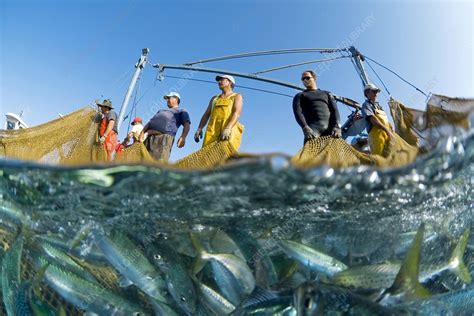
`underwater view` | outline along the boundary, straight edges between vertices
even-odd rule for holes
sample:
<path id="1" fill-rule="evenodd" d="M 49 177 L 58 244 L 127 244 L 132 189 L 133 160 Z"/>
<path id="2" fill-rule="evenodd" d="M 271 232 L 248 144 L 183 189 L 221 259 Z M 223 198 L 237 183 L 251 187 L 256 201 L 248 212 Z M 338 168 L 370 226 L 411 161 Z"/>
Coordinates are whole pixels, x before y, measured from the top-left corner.
<path id="1" fill-rule="evenodd" d="M 444 139 L 436 149 L 406 167 L 387 169 L 360 167 L 336 170 L 326 167 L 299 169 L 291 167 L 286 157 L 272 156 L 239 160 L 225 167 L 199 172 L 168 170 L 140 165 L 104 167 L 96 166 L 73 168 L 42 165 L 16 160 L 1 159 L 0 183 L 1 193 L 0 223 L 2 274 L 2 314 L 19 315 L 226 315 L 472 315 L 474 310 L 474 240 L 470 231 L 473 221 L 474 139 L 471 135 Z"/>

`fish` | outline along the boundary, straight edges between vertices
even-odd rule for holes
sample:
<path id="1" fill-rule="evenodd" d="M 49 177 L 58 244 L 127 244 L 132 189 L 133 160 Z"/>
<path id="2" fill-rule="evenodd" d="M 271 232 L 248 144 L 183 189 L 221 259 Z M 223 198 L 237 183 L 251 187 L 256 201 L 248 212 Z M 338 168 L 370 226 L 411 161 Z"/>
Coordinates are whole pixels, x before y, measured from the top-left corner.
<path id="1" fill-rule="evenodd" d="M 379 264 L 349 268 L 334 275 L 330 280 L 331 283 L 337 285 L 362 289 L 368 289 L 372 290 L 389 288 L 392 285 L 401 267 L 401 263 L 382 263 Z M 468 227 L 460 238 L 449 259 L 446 263 L 431 265 L 421 265 L 419 279 L 421 283 L 425 283 L 434 277 L 446 271 L 451 271 L 463 281 L 468 284 L 472 281 L 471 277 L 467 268 L 463 261 L 463 257 L 468 240 L 470 231 L 470 227 Z"/>
<path id="2" fill-rule="evenodd" d="M 66 269 L 77 274 L 78 275 L 87 280 L 94 283 L 98 283 L 96 279 L 92 274 L 77 263 L 68 255 L 62 251 L 56 248 L 48 243 L 41 243 L 40 246 L 42 250 L 43 255 L 45 255 L 49 260 L 53 260 L 56 264 L 62 266 Z"/>
<path id="3" fill-rule="evenodd" d="M 162 293 L 166 288 L 166 282 L 155 267 L 150 262 L 138 247 L 122 233 L 115 231 L 111 231 L 110 235 L 106 236 L 103 232 L 98 229 L 94 229 L 90 232 L 93 234 L 94 241 L 112 266 L 126 279 L 152 298 L 166 303 L 167 301 Z"/>
<path id="4" fill-rule="evenodd" d="M 354 293 L 347 289 L 314 281 L 308 281 L 294 291 L 293 302 L 298 316 L 335 315 L 378 315 L 382 316 L 391 315 L 403 315 L 403 313 L 394 309 L 377 304 L 360 295 Z"/>
<path id="5" fill-rule="evenodd" d="M 247 295 L 251 293 L 255 287 L 256 282 L 252 272 L 244 260 L 232 254 L 214 254 L 206 251 L 196 235 L 192 233 L 191 237 L 198 253 L 195 265 L 194 272 L 195 274 L 199 272 L 207 261 L 212 261 L 216 264 L 220 265 L 234 277 L 239 289 L 242 291 L 242 294 Z M 225 277 L 225 272 L 219 275 Z M 217 281 L 220 277 L 219 276 L 215 276 Z M 233 282 L 226 282 L 226 284 L 230 284 Z M 216 270 L 220 272 L 225 270 Z"/>
<path id="6" fill-rule="evenodd" d="M 196 311 L 197 295 L 195 291 L 193 282 L 191 278 L 188 270 L 183 263 L 178 253 L 168 245 L 164 243 L 159 243 L 158 245 L 148 244 L 146 248 L 154 248 L 155 257 L 159 258 L 157 261 L 159 269 L 165 274 L 165 280 L 168 291 L 179 307 L 188 315 L 193 315 Z"/>
<path id="7" fill-rule="evenodd" d="M 232 313 L 236 308 L 233 304 L 213 289 L 210 287 L 197 280 L 193 275 L 193 279 L 195 283 L 199 293 L 208 308 L 218 315 L 228 315 Z"/>
<path id="8" fill-rule="evenodd" d="M 2 264 L 2 287 L 3 301 L 8 316 L 13 316 L 15 308 L 15 299 L 20 283 L 21 264 L 21 260 L 23 249 L 23 243 L 24 243 L 22 235 L 18 235 L 15 241 L 10 249 L 6 253 L 3 259 Z"/>
<path id="9" fill-rule="evenodd" d="M 108 262 L 104 255 L 96 249 L 87 249 L 87 251 L 84 251 L 78 247 L 74 247 L 65 242 L 57 236 L 45 235 L 35 235 L 34 239 L 38 240 L 43 243 L 47 243 L 52 246 L 66 253 L 69 253 L 81 260 L 84 260 L 91 264 L 98 266 L 103 266 L 108 265 Z"/>
<path id="10" fill-rule="evenodd" d="M 271 291 L 256 287 L 250 296 L 234 311 L 233 315 L 263 315 L 290 316 L 296 316 L 296 310 L 292 303 L 292 293 L 288 291 L 279 292 L 275 291 Z"/>
<path id="11" fill-rule="evenodd" d="M 424 315 L 474 315 L 474 287 L 472 286 L 466 289 L 435 295 L 427 299 L 415 300 L 408 303 L 402 304 L 395 307 L 397 309 L 408 314 L 417 315 L 419 314 Z"/>
<path id="12" fill-rule="evenodd" d="M 7 226 L 13 226 L 10 224 L 15 224 L 17 228 L 21 228 L 25 225 L 31 225 L 31 220 L 27 216 L 23 210 L 15 203 L 2 199 L 0 201 L 0 222 Z"/>
<path id="13" fill-rule="evenodd" d="M 88 281 L 73 273 L 50 262 L 44 274 L 45 282 L 68 302 L 80 309 L 90 313 L 95 313 L 99 315 L 143 315 L 144 311 L 141 307 L 123 297 L 120 296 L 100 285 Z M 45 258 L 41 257 L 40 256 L 39 260 L 43 266 L 49 263 Z"/>
<path id="14" fill-rule="evenodd" d="M 377 300 L 381 305 L 393 305 L 417 299 L 424 299 L 430 297 L 431 295 L 430 291 L 421 285 L 419 281 L 419 266 L 422 242 L 425 228 L 425 224 L 421 224 L 414 239 L 398 272 L 392 285 L 383 292 Z"/>
<path id="15" fill-rule="evenodd" d="M 37 272 L 36 276 L 31 280 L 25 281 L 21 283 L 16 294 L 15 301 L 15 315 L 18 316 L 56 316 L 57 314 L 56 310 L 50 306 L 42 302 L 33 292 L 34 289 L 37 288 L 42 279 L 47 268 L 50 264 L 47 264 Z"/>
<path id="16" fill-rule="evenodd" d="M 294 241 L 288 240 L 280 240 L 279 244 L 284 253 L 289 257 L 297 261 L 302 265 L 314 271 L 322 273 L 326 275 L 331 276 L 348 268 L 348 266 L 336 259 L 324 253 L 314 249 L 308 246 Z"/>

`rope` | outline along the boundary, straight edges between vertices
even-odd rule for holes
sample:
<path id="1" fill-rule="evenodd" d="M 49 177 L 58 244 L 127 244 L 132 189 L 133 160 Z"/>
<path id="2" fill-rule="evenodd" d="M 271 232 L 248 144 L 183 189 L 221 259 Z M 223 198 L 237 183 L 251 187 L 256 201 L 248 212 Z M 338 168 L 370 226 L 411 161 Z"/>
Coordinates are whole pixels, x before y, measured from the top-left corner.
<path id="1" fill-rule="evenodd" d="M 236 87 L 244 89 L 252 90 L 262 92 L 278 95 L 284 96 L 292 98 L 294 97 L 291 95 L 286 94 L 268 90 L 256 88 L 254 88 L 246 86 L 236 85 Z M 207 80 L 197 79 L 186 78 L 186 80 L 201 82 L 207 83 L 211 83 L 215 85 L 216 82 Z M 165 77 L 176 79 L 183 79 L 182 77 L 174 76 L 167 76 Z"/>
<path id="2" fill-rule="evenodd" d="M 428 95 L 420 89 L 402 77 L 392 70 L 385 66 L 381 64 L 376 61 L 365 55 L 364 56 L 364 57 L 390 72 L 409 85 L 427 97 Z"/>
<path id="3" fill-rule="evenodd" d="M 184 65 L 190 66 L 196 64 L 232 59 L 251 57 L 259 56 L 272 55 L 288 54 L 297 53 L 307 53 L 311 52 L 330 53 L 346 51 L 349 50 L 346 48 L 340 49 L 318 48 L 299 48 L 295 49 L 283 49 L 277 50 L 261 51 L 245 53 L 229 55 L 218 57 L 206 59 L 185 63 Z"/>
<path id="4" fill-rule="evenodd" d="M 366 62 L 367 64 L 374 73 L 383 86 L 389 96 L 391 97 L 391 94 L 383 81 L 375 70 L 368 61 Z"/>
<path id="5" fill-rule="evenodd" d="M 295 67 L 303 65 L 321 62 L 331 61 L 344 58 L 348 58 L 351 56 L 341 56 L 337 57 L 322 59 L 308 61 L 292 64 L 287 65 L 273 68 L 260 71 L 252 73 L 252 74 L 257 75 L 274 71 L 288 68 Z"/>

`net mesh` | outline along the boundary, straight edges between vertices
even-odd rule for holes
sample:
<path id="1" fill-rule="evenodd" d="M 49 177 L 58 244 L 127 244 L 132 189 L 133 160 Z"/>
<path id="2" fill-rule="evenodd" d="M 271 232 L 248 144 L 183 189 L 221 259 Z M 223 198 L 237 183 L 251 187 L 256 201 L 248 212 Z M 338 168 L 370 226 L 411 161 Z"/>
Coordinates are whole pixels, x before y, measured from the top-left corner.
<path id="1" fill-rule="evenodd" d="M 173 163 L 157 163 L 141 143 L 136 143 L 117 154 L 114 162 L 106 162 L 105 150 L 98 143 L 98 125 L 100 121 L 100 115 L 94 108 L 86 107 L 75 112 L 42 125 L 26 129 L 12 131 L 0 130 L 0 155 L 20 159 L 52 164 L 78 165 L 94 163 L 139 164 L 155 165 L 184 170 L 209 169 L 223 165 L 231 158 L 239 158 L 238 154 L 228 142 L 215 142 Z M 389 100 L 390 109 L 394 120 L 397 133 L 381 157 L 360 152 L 342 140 L 323 137 L 309 142 L 290 160 L 294 165 L 300 167 L 312 167 L 320 165 L 326 165 L 336 168 L 341 168 L 360 165 L 371 165 L 381 167 L 396 167 L 412 162 L 418 154 L 418 148 L 440 136 L 439 129 L 445 127 L 466 129 L 470 128 L 469 114 L 473 112 L 474 100 L 449 98 L 433 94 L 428 103 L 426 111 L 410 109 L 394 99 Z"/>
<path id="2" fill-rule="evenodd" d="M 52 311 L 57 314 L 61 311 L 67 315 L 83 315 L 84 312 L 67 302 L 57 293 L 42 280 L 38 285 L 34 287 L 33 292 L 36 297 Z M 69 254 L 70 257 L 93 275 L 100 284 L 106 288 L 111 290 L 116 293 L 120 294 L 124 291 L 119 285 L 119 276 L 117 272 L 109 266 L 97 266 L 86 262 Z M 37 256 L 38 252 L 38 245 L 34 244 L 28 244 L 28 247 L 25 247 L 22 255 L 20 271 L 20 278 L 21 282 L 31 280 L 35 277 L 38 271 L 37 267 L 32 262 L 32 256 Z M 3 259 L 4 255 L 8 251 L 15 240 L 17 233 L 13 232 L 8 229 L 0 228 L 0 258 Z M 0 315 L 6 315 L 5 305 L 3 303 L 3 296 L 0 294 Z"/>
<path id="3" fill-rule="evenodd" d="M 472 113 L 474 113 L 474 99 L 458 98 L 450 98 L 445 96 L 433 94 L 428 101 L 426 110 L 422 111 L 409 108 L 397 101 L 392 99 L 389 102 L 390 110 L 395 123 L 397 133 L 410 144 L 420 147 L 423 151 L 431 149 L 437 145 L 439 139 L 446 136 L 459 134 L 465 132 L 471 128 L 472 124 Z"/>

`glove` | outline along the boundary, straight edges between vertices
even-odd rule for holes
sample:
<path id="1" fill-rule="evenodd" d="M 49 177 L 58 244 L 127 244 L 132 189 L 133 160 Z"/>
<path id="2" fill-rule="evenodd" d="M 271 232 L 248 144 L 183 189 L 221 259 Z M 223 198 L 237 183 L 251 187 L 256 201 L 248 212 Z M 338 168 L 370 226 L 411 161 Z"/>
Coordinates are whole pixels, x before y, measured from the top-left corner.
<path id="1" fill-rule="evenodd" d="M 229 140 L 231 135 L 231 129 L 229 128 L 224 128 L 221 134 L 221 140 Z"/>
<path id="2" fill-rule="evenodd" d="M 105 142 L 106 138 L 106 136 L 101 136 L 99 139 L 99 143 L 102 144 Z"/>
<path id="3" fill-rule="evenodd" d="M 309 140 L 314 139 L 320 136 L 319 133 L 316 132 L 308 126 L 306 126 L 303 128 L 304 138 L 305 142 Z"/>
<path id="4" fill-rule="evenodd" d="M 202 129 L 200 128 L 199 127 L 195 133 L 194 138 L 194 139 L 197 144 L 201 138 L 202 140 L 203 135 L 202 134 Z"/>
<path id="5" fill-rule="evenodd" d="M 343 136 L 342 135 L 341 128 L 337 127 L 334 127 L 332 131 L 331 136 L 335 138 L 339 138 Z"/>

